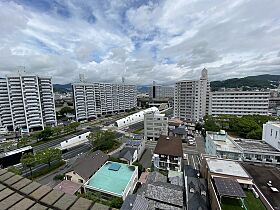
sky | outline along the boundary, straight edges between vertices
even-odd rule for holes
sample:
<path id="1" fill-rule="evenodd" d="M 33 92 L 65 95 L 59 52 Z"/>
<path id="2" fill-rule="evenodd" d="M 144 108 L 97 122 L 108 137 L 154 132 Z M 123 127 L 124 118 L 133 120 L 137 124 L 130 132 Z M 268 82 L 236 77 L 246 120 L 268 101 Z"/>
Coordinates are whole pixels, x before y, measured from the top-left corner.
<path id="1" fill-rule="evenodd" d="M 52 76 L 54 83 L 64 84 L 78 81 L 79 74 L 83 73 L 88 81 L 105 82 L 120 82 L 124 76 L 126 83 L 139 84 L 151 84 L 153 80 L 160 84 L 173 84 L 178 80 L 199 78 L 202 69 L 207 67 L 210 80 L 223 80 L 229 78 L 263 74 L 280 74 L 280 0 L 155 0 L 151 1 L 145 0 L 0 0 L 0 76 L 15 73 L 24 68 L 26 72 L 35 74 Z"/>

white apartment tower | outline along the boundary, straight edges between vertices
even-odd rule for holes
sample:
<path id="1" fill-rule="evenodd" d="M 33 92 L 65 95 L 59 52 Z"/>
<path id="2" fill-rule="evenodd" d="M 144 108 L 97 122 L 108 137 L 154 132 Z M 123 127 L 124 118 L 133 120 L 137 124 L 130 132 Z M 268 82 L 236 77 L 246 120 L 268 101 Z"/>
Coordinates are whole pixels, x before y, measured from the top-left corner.
<path id="1" fill-rule="evenodd" d="M 135 85 L 121 84 L 97 83 L 88 83 L 81 81 L 80 83 L 76 83 L 72 84 L 74 103 L 76 115 L 76 120 L 78 121 L 92 119 L 102 115 L 115 112 L 119 112 L 129 110 L 137 106 L 137 93 Z"/>
<path id="2" fill-rule="evenodd" d="M 208 80 L 208 76 L 207 69 L 204 68 L 201 73 L 200 80 L 184 80 L 177 82 L 175 87 L 174 108 L 174 117 L 186 120 L 196 121 L 203 118 L 208 112 L 210 87 L 210 84 Z"/>
<path id="3" fill-rule="evenodd" d="M 45 126 L 52 126 L 56 125 L 56 117 L 54 100 L 52 83 L 50 77 L 40 77 L 33 75 L 20 74 L 16 75 L 7 76 L 4 78 L 0 78 L 0 126 L 7 127 L 9 130 L 24 129 L 28 132 L 39 129 L 44 129 Z"/>
<path id="4" fill-rule="evenodd" d="M 218 115 L 225 114 L 241 116 L 244 115 L 267 115 L 268 113 L 270 93 L 269 91 L 248 91 L 228 90 L 222 91 L 216 91 L 210 93 L 210 97 L 209 114 L 212 115 Z"/>

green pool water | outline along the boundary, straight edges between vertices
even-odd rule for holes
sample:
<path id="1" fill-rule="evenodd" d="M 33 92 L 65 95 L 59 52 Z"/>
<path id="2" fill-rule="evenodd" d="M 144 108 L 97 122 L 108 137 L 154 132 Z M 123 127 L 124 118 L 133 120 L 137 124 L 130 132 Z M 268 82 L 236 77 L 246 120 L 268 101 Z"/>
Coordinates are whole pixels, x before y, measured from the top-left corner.
<path id="1" fill-rule="evenodd" d="M 90 178 L 87 184 L 88 187 L 89 185 L 89 188 L 93 187 L 93 189 L 99 189 L 102 191 L 111 192 L 118 195 L 122 196 L 124 191 L 130 180 L 135 170 L 135 166 L 130 166 L 125 164 L 112 162 L 108 161 Z M 110 166 L 114 165 L 112 164 L 120 164 L 120 166 L 119 170 L 115 171 L 113 170 L 109 170 Z"/>

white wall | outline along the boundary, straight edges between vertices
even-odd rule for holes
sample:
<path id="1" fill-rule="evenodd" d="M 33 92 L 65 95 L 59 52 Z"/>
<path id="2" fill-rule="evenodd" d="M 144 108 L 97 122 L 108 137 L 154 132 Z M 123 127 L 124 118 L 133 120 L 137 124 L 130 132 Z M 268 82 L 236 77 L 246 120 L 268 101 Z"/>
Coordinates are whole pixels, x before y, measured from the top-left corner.
<path id="1" fill-rule="evenodd" d="M 280 122 L 268 122 L 265 124 L 263 124 L 263 132 L 262 137 L 263 141 L 267 142 L 270 145 L 276 149 L 280 151 Z"/>

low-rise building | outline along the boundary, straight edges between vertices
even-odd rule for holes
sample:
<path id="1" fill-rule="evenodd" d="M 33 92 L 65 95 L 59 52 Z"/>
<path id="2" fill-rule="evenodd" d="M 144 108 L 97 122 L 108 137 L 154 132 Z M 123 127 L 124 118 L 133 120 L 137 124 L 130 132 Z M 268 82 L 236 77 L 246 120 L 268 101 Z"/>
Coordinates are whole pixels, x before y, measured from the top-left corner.
<path id="1" fill-rule="evenodd" d="M 178 118 L 171 118 L 173 119 L 169 119 L 168 122 L 168 128 L 171 130 L 176 128 L 182 125 L 183 125 L 183 121 Z"/>
<path id="2" fill-rule="evenodd" d="M 149 112 L 144 115 L 144 134 L 145 140 L 158 140 L 159 136 L 162 135 L 168 135 L 168 117 L 165 117 L 165 114 L 161 114 L 158 112 Z"/>
<path id="3" fill-rule="evenodd" d="M 154 165 L 154 167 L 159 168 L 157 169 L 168 170 L 181 171 L 182 167 L 183 151 L 182 146 L 182 142 L 181 138 L 172 136 L 167 136 L 161 135 L 159 139 L 155 148 L 152 160 Z"/>
<path id="4" fill-rule="evenodd" d="M 109 161 L 107 161 L 85 184 L 85 190 L 91 192 L 97 192 L 101 193 L 101 196 L 105 198 L 115 197 L 119 197 L 124 200 L 130 194 L 132 194 L 138 180 L 138 167 L 131 165 Z"/>
<path id="5" fill-rule="evenodd" d="M 263 127 L 262 140 L 264 141 L 279 151 L 280 151 L 280 122 L 277 121 L 275 122 L 270 121 L 263 125 Z"/>
<path id="6" fill-rule="evenodd" d="M 207 131 L 206 134 L 206 141 L 205 148 L 206 154 L 212 155 L 223 158 L 227 158 L 235 160 L 242 160 L 242 151 L 235 145 L 227 134 L 224 130 L 219 131 L 221 132 L 213 132 Z"/>
<path id="7" fill-rule="evenodd" d="M 76 183 L 83 184 L 94 174 L 101 168 L 104 163 L 108 160 L 109 156 L 101 151 L 99 150 L 78 159 L 75 162 L 67 173 L 65 173 L 65 179 Z"/>
<path id="8" fill-rule="evenodd" d="M 137 161 L 137 156 L 138 158 L 137 153 L 138 153 L 136 148 L 130 148 L 126 147 L 122 149 L 118 155 L 118 157 L 119 159 L 127 162 L 127 164 L 131 164 L 136 161 Z"/>
<path id="9" fill-rule="evenodd" d="M 137 150 L 137 159 L 140 160 L 141 156 L 142 158 L 143 153 L 145 150 L 145 141 L 143 140 L 130 140 L 126 142 L 125 147 L 128 148 L 136 148 Z"/>
<path id="10" fill-rule="evenodd" d="M 184 141 L 187 137 L 187 131 L 185 126 L 182 126 L 178 127 L 172 130 L 170 130 L 169 135 L 172 136 L 178 137 L 182 139 Z"/>
<path id="11" fill-rule="evenodd" d="M 212 132 L 206 131 L 206 154 L 213 155 L 222 158 L 226 158 L 236 160 L 256 163 L 277 165 L 280 164 L 280 151 L 279 151 L 272 147 L 264 141 L 251 139 L 243 139 L 230 137 L 226 132 L 222 130 L 223 131 L 217 132 Z"/>

